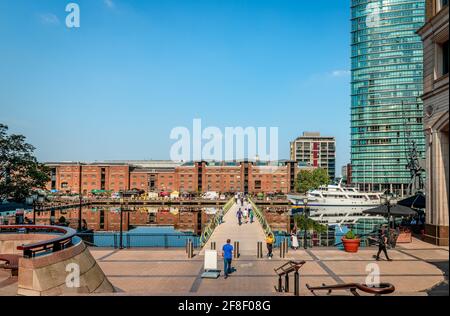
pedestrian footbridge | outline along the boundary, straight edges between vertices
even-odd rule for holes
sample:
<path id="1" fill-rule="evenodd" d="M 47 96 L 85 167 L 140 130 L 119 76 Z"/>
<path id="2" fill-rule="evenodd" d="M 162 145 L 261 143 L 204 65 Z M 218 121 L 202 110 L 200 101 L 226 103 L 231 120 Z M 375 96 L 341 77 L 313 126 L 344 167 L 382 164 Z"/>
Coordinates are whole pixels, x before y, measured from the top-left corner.
<path id="1" fill-rule="evenodd" d="M 237 241 L 239 242 L 239 251 L 240 255 L 249 255 L 256 256 L 257 252 L 257 242 L 264 242 L 265 238 L 265 231 L 260 222 L 262 213 L 261 215 L 256 210 L 253 223 L 243 221 L 240 227 L 237 216 L 237 212 L 239 208 L 250 207 L 254 210 L 254 206 L 245 201 L 243 207 L 239 201 L 237 204 L 233 204 L 229 210 L 225 214 L 222 223 L 217 225 L 201 251 L 200 254 L 203 254 L 206 249 L 209 249 L 212 242 L 216 244 L 216 248 L 220 253 L 221 247 L 225 244 L 227 239 L 231 239 L 231 244 Z M 267 224 L 265 227 L 270 229 Z"/>

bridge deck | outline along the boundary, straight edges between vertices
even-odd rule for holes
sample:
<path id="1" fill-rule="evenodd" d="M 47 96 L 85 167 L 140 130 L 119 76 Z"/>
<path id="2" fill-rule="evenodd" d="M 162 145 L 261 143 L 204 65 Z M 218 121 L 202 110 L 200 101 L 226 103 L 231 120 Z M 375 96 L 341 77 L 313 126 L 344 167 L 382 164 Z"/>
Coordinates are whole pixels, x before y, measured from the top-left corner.
<path id="1" fill-rule="evenodd" d="M 231 208 L 224 217 L 223 223 L 216 228 L 204 248 L 202 249 L 201 254 L 203 254 L 205 249 L 210 249 L 211 242 L 216 242 L 217 249 L 220 253 L 222 247 L 228 238 L 231 239 L 232 245 L 235 241 L 239 241 L 240 245 L 239 249 L 241 255 L 252 255 L 256 256 L 257 252 L 257 241 L 265 241 L 265 235 L 262 227 L 255 215 L 254 220 L 252 224 L 248 219 L 248 223 L 243 222 L 240 227 L 238 223 L 238 219 L 236 215 L 239 208 L 240 207 L 244 208 L 250 206 L 248 203 L 244 203 L 244 206 L 240 206 L 240 203 L 239 203 L 232 206 Z"/>

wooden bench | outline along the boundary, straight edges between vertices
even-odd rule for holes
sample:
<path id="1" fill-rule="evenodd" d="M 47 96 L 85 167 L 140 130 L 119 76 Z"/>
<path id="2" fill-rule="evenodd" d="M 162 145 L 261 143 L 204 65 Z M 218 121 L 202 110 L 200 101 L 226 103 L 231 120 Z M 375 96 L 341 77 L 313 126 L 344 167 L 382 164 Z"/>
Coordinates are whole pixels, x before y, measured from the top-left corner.
<path id="1" fill-rule="evenodd" d="M 20 256 L 19 255 L 7 254 L 0 254 L 0 261 L 3 261 L 6 262 L 2 265 L 0 265 L 3 269 L 11 270 L 12 277 L 13 276 L 18 276 L 19 260 Z"/>

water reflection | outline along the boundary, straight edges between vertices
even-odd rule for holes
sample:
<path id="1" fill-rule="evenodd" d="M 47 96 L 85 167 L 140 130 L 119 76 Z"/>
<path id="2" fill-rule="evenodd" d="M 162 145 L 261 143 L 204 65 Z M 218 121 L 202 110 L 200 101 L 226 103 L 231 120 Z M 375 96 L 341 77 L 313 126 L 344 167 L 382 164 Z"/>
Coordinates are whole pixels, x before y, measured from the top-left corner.
<path id="1" fill-rule="evenodd" d="M 147 227 L 167 226 L 172 227 L 179 232 L 186 232 L 200 235 L 203 229 L 217 209 L 213 207 L 128 207 L 123 209 L 123 231 L 129 231 L 138 227 L 149 226 Z M 114 232 L 120 230 L 120 206 L 93 206 L 82 208 L 82 218 L 86 221 L 88 229 L 97 232 Z M 78 208 L 71 209 L 36 212 L 36 225 L 48 225 L 54 223 L 67 223 L 69 227 L 76 229 L 78 226 Z"/>

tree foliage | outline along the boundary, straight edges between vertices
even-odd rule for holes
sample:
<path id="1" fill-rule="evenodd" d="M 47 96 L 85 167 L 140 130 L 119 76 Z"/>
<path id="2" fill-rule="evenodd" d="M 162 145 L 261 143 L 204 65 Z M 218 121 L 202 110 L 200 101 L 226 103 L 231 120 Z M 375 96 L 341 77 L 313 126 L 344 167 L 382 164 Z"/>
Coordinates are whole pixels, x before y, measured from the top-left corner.
<path id="1" fill-rule="evenodd" d="M 305 193 L 310 190 L 319 188 L 320 186 L 329 184 L 330 179 L 327 170 L 322 168 L 318 168 L 313 170 L 301 170 L 298 174 L 296 181 L 296 191 L 300 193 Z"/>
<path id="2" fill-rule="evenodd" d="M 34 155 L 35 148 L 30 144 L 26 143 L 24 135 L 8 134 L 8 127 L 0 123 L 0 199 L 12 199 L 16 201 L 21 201 L 31 194 L 33 189 L 41 189 L 45 187 L 46 183 L 50 180 L 48 168 L 38 162 Z"/>
<path id="3" fill-rule="evenodd" d="M 314 231 L 318 233 L 323 233 L 327 231 L 327 227 L 324 225 L 319 223 L 319 222 L 312 220 L 314 219 L 309 218 L 303 214 L 296 214 L 294 218 L 296 225 L 300 231 L 301 230 Z"/>

